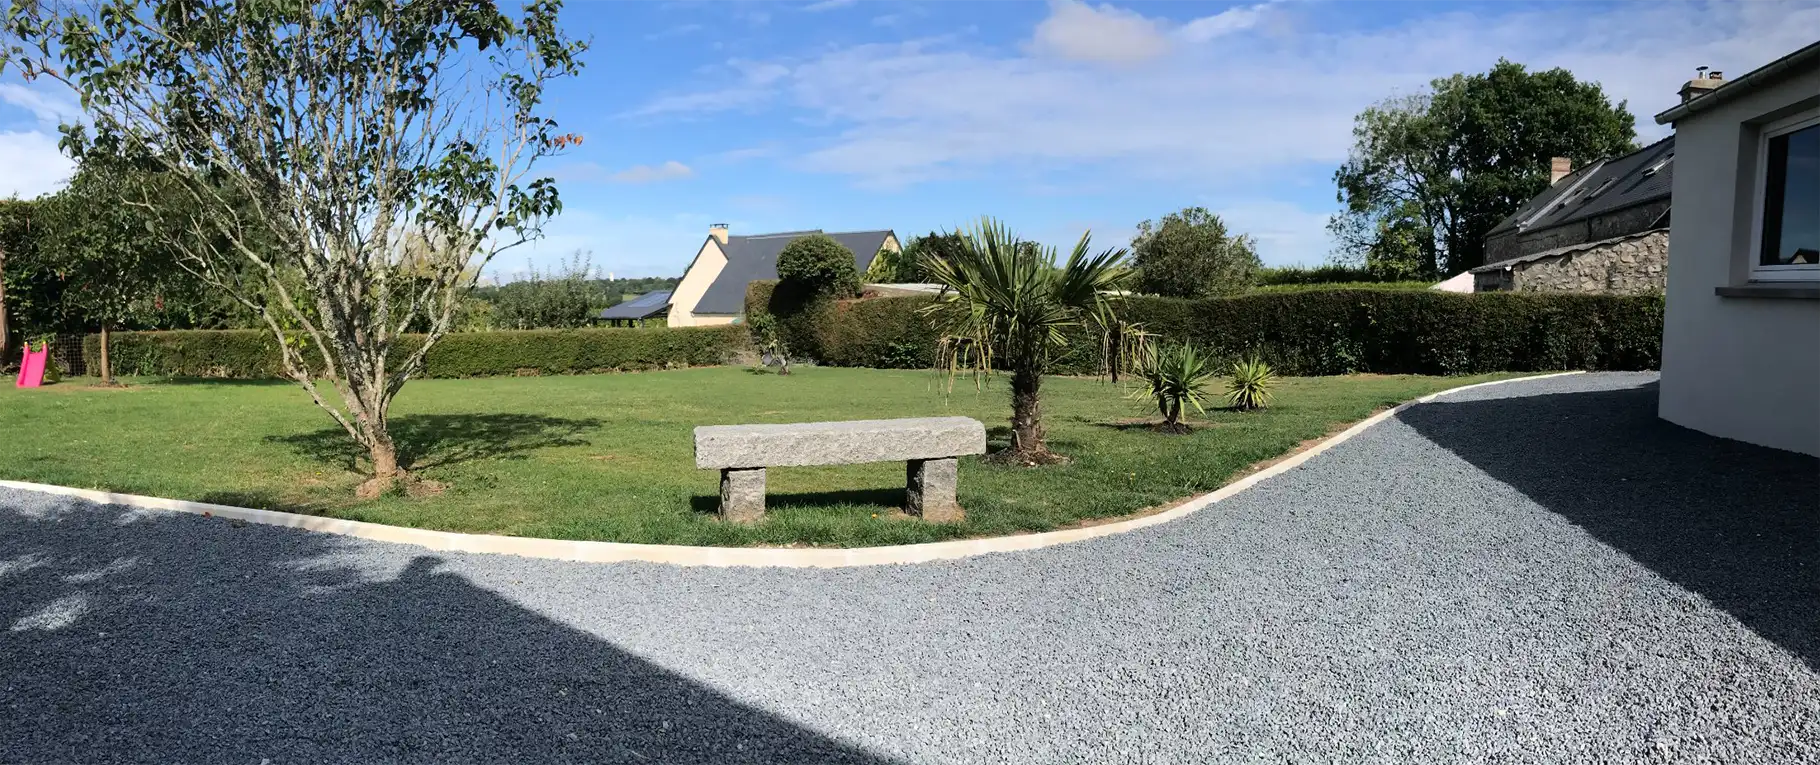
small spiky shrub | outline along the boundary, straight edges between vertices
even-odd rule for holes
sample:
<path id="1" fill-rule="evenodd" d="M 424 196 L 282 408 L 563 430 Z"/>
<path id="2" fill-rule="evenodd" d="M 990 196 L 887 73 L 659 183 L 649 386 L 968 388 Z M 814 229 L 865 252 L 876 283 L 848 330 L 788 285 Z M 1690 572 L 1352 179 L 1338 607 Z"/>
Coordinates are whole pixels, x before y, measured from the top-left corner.
<path id="1" fill-rule="evenodd" d="M 1232 368 L 1226 396 L 1227 402 L 1232 408 L 1240 410 L 1252 410 L 1266 408 L 1273 399 L 1271 390 L 1277 378 L 1269 365 L 1255 355 L 1235 362 Z"/>
<path id="2" fill-rule="evenodd" d="M 1173 433 L 1184 433 L 1189 429 L 1180 422 L 1184 405 L 1193 407 L 1197 411 L 1203 412 L 1207 384 L 1215 375 L 1214 367 L 1190 345 L 1178 344 L 1159 348 L 1151 344 L 1143 353 L 1137 366 L 1137 373 L 1146 385 L 1133 393 L 1152 398 L 1164 420 L 1161 430 Z"/>

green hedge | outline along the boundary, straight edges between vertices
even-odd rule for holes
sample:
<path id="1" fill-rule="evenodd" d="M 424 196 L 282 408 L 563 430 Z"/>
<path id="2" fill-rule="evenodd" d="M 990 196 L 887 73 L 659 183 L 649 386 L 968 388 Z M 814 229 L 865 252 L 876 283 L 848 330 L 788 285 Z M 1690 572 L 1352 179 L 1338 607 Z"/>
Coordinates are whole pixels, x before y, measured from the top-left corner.
<path id="1" fill-rule="evenodd" d="M 439 378 L 509 375 L 548 375 L 641 370 L 722 364 L 745 343 L 743 326 L 693 328 L 657 328 L 538 330 L 457 333 L 446 336 L 427 356 L 424 376 Z M 116 374 L 249 379 L 284 377 L 276 341 L 268 332 L 256 330 L 195 331 L 123 332 L 111 334 L 110 357 Z M 92 335 L 85 339 L 84 354 L 91 369 L 99 369 L 99 337 Z M 410 352 L 422 338 L 409 335 L 399 344 L 398 353 Z"/>
<path id="2" fill-rule="evenodd" d="M 1524 293 L 1457 294 L 1431 291 L 1338 288 L 1198 300 L 1134 297 L 1125 301 L 1123 315 L 1168 342 L 1191 342 L 1222 361 L 1256 353 L 1285 375 L 1320 375 L 1358 372 L 1441 374 L 1570 369 L 1629 370 L 1659 368 L 1663 304 L 1662 297 Z M 428 355 L 426 377 L 450 377 L 528 374 L 548 375 L 720 364 L 748 344 L 744 325 L 717 327 L 506 331 L 450 334 Z M 755 282 L 748 293 L 748 311 L 779 309 L 780 327 L 797 356 L 836 366 L 927 369 L 935 360 L 937 336 L 920 312 L 933 298 L 924 296 L 795 304 L 774 294 L 775 282 Z M 116 373 L 206 377 L 263 378 L 282 377 L 276 345 L 268 333 L 253 330 L 114 333 L 112 357 Z M 1101 346 L 1094 332 L 1082 330 L 1050 367 L 1059 374 L 1091 374 L 1101 367 Z M 92 370 L 98 363 L 98 338 L 89 336 L 84 354 Z"/>
<path id="3" fill-rule="evenodd" d="M 1663 308 L 1662 297 L 1527 293 L 1456 294 L 1433 291 L 1334 288 L 1196 300 L 1139 296 L 1126 300 L 1122 315 L 1167 342 L 1191 342 L 1223 362 L 1255 353 L 1287 375 L 1321 375 L 1359 372 L 1441 374 L 1572 369 L 1613 370 L 1653 369 L 1659 367 Z M 936 335 L 917 312 L 931 297 L 901 297 L 839 302 L 814 330 L 822 351 L 816 361 L 842 366 L 927 367 L 935 354 Z M 1068 351 L 1053 361 L 1052 370 L 1065 374 L 1090 374 L 1100 369 L 1100 342 L 1091 332 L 1080 331 Z"/>
<path id="4" fill-rule="evenodd" d="M 1574 369 L 1603 370 L 1655 369 L 1659 367 L 1663 310 L 1662 297 L 1532 293 L 1461 293 L 1337 288 L 1325 291 L 1271 293 L 1201 301 L 1142 298 L 1130 300 L 1125 315 L 1166 340 L 1188 341 L 1224 359 L 1257 353 L 1284 375 L 1319 375 L 1357 372 L 1443 374 Z"/>

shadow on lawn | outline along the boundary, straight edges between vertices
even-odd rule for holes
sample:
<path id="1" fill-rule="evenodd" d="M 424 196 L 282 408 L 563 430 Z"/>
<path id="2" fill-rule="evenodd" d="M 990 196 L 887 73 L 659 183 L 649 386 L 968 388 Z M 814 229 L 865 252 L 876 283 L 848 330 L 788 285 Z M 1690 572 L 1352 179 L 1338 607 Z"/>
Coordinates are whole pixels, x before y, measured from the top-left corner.
<path id="1" fill-rule="evenodd" d="M 527 451 L 549 447 L 589 445 L 582 434 L 600 427 L 604 421 L 593 418 L 571 418 L 505 413 L 484 414 L 444 414 L 399 416 L 391 419 L 391 429 L 401 463 L 409 469 L 420 470 L 485 459 L 523 459 Z M 339 426 L 305 434 L 267 437 L 268 442 L 287 444 L 311 459 L 338 463 L 353 472 L 367 455 Z"/>
<path id="2" fill-rule="evenodd" d="M 1632 388 L 1473 401 L 1441 401 L 1403 411 L 1398 418 L 1442 446 L 1685 589 L 1700 594 L 1750 628 L 1820 669 L 1820 459 L 1701 434 L 1657 418 L 1656 384 Z"/>
<path id="3" fill-rule="evenodd" d="M 229 388 L 236 387 L 275 387 L 298 386 L 296 382 L 285 379 L 240 379 L 185 377 L 170 377 L 152 376 L 144 379 L 151 383 L 162 386 L 187 386 Z"/>
<path id="4" fill-rule="evenodd" d="M 884 509 L 901 509 L 906 505 L 905 489 L 897 488 L 862 489 L 815 492 L 771 493 L 766 494 L 766 505 L 768 510 L 778 510 L 796 508 L 815 508 L 845 506 L 869 506 Z M 711 514 L 718 513 L 720 500 L 719 495 L 697 495 L 691 497 L 690 503 L 694 512 Z"/>
<path id="5" fill-rule="evenodd" d="M 555 621 L 445 569 L 440 558 L 284 529 L 46 498 L 0 505 L 0 667 L 5 667 L 6 714 L 0 715 L 0 762 L 424 762 L 885 763 L 889 761 L 763 711 L 629 653 L 596 635 Z"/>

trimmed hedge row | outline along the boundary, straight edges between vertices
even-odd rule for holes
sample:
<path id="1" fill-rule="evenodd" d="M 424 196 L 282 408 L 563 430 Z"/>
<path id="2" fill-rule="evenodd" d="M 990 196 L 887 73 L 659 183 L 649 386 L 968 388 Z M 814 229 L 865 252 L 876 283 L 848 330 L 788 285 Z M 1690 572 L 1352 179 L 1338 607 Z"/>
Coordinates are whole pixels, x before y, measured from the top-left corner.
<path id="1" fill-rule="evenodd" d="M 1531 293 L 1458 294 L 1425 290 L 1337 289 L 1273 293 L 1195 300 L 1139 296 L 1127 299 L 1121 314 L 1165 342 L 1190 342 L 1223 362 L 1256 353 L 1283 375 L 1316 375 L 1355 373 L 1467 374 L 1498 371 L 1655 369 L 1660 363 L 1663 301 L 1659 295 L 1627 296 Z M 917 312 L 931 297 L 899 297 L 839 302 L 815 328 L 821 364 L 892 368 L 928 367 L 935 354 L 936 334 Z M 1061 374 L 1090 374 L 1101 368 L 1101 344 L 1085 329 L 1051 368 Z"/>
<path id="2" fill-rule="evenodd" d="M 427 355 L 424 377 L 445 378 L 511 375 L 551 375 L 717 365 L 725 362 L 746 343 L 743 326 L 722 327 L 537 330 L 455 333 L 444 337 Z M 154 332 L 121 332 L 110 335 L 110 359 L 116 374 L 251 379 L 284 377 L 279 349 L 271 333 L 259 330 L 190 330 Z M 84 341 L 84 356 L 91 369 L 99 368 L 99 337 L 91 334 Z M 401 354 L 416 348 L 422 336 L 406 336 L 395 350 Z"/>
<path id="3" fill-rule="evenodd" d="M 1537 293 L 1459 293 L 1338 288 L 1324 291 L 1263 294 L 1199 301 L 1141 298 L 1129 302 L 1125 316 L 1166 340 L 1190 342 L 1224 359 L 1256 353 L 1285 375 L 1315 375 L 1354 373 L 1472 374 L 1497 371 L 1594 370 L 1630 370 L 1659 368 L 1664 301 L 1660 295 L 1627 296 Z"/>
<path id="4" fill-rule="evenodd" d="M 1337 288 L 1197 300 L 1137 297 L 1126 300 L 1122 315 L 1166 342 L 1189 342 L 1223 362 L 1255 353 L 1285 375 L 1320 375 L 1358 372 L 1440 374 L 1571 369 L 1630 370 L 1660 367 L 1663 297 L 1527 293 L 1458 294 L 1441 292 Z M 572 374 L 721 364 L 749 345 L 744 325 L 716 327 L 505 331 L 449 334 L 427 357 L 426 377 Z M 775 299 L 773 282 L 755 282 L 748 292 L 748 312 L 775 310 L 793 353 L 829 365 L 886 368 L 929 368 L 935 360 L 937 336 L 920 310 L 934 299 L 926 296 L 795 303 Z M 258 330 L 114 332 L 111 354 L 116 373 L 225 378 L 283 377 L 275 339 Z M 1102 347 L 1093 332 L 1082 329 L 1050 369 L 1060 374 L 1090 374 L 1100 370 Z M 91 369 L 98 365 L 98 337 L 86 339 L 83 353 Z"/>

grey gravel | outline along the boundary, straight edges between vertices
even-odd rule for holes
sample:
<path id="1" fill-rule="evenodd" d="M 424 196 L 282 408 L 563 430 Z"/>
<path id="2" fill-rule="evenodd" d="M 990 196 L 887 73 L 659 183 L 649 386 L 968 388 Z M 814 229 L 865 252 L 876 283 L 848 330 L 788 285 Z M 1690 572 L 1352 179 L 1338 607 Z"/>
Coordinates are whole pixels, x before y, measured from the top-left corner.
<path id="1" fill-rule="evenodd" d="M 1175 523 L 1080 544 L 921 566 L 820 570 L 690 569 L 641 564 L 600 565 L 456 554 L 16 492 L 0 493 L 0 763 L 653 762 L 1815 762 L 1820 749 L 1820 461 L 1700 435 L 1656 420 L 1653 375 L 1582 375 L 1478 389 L 1415 408 L 1253 490 Z"/>

